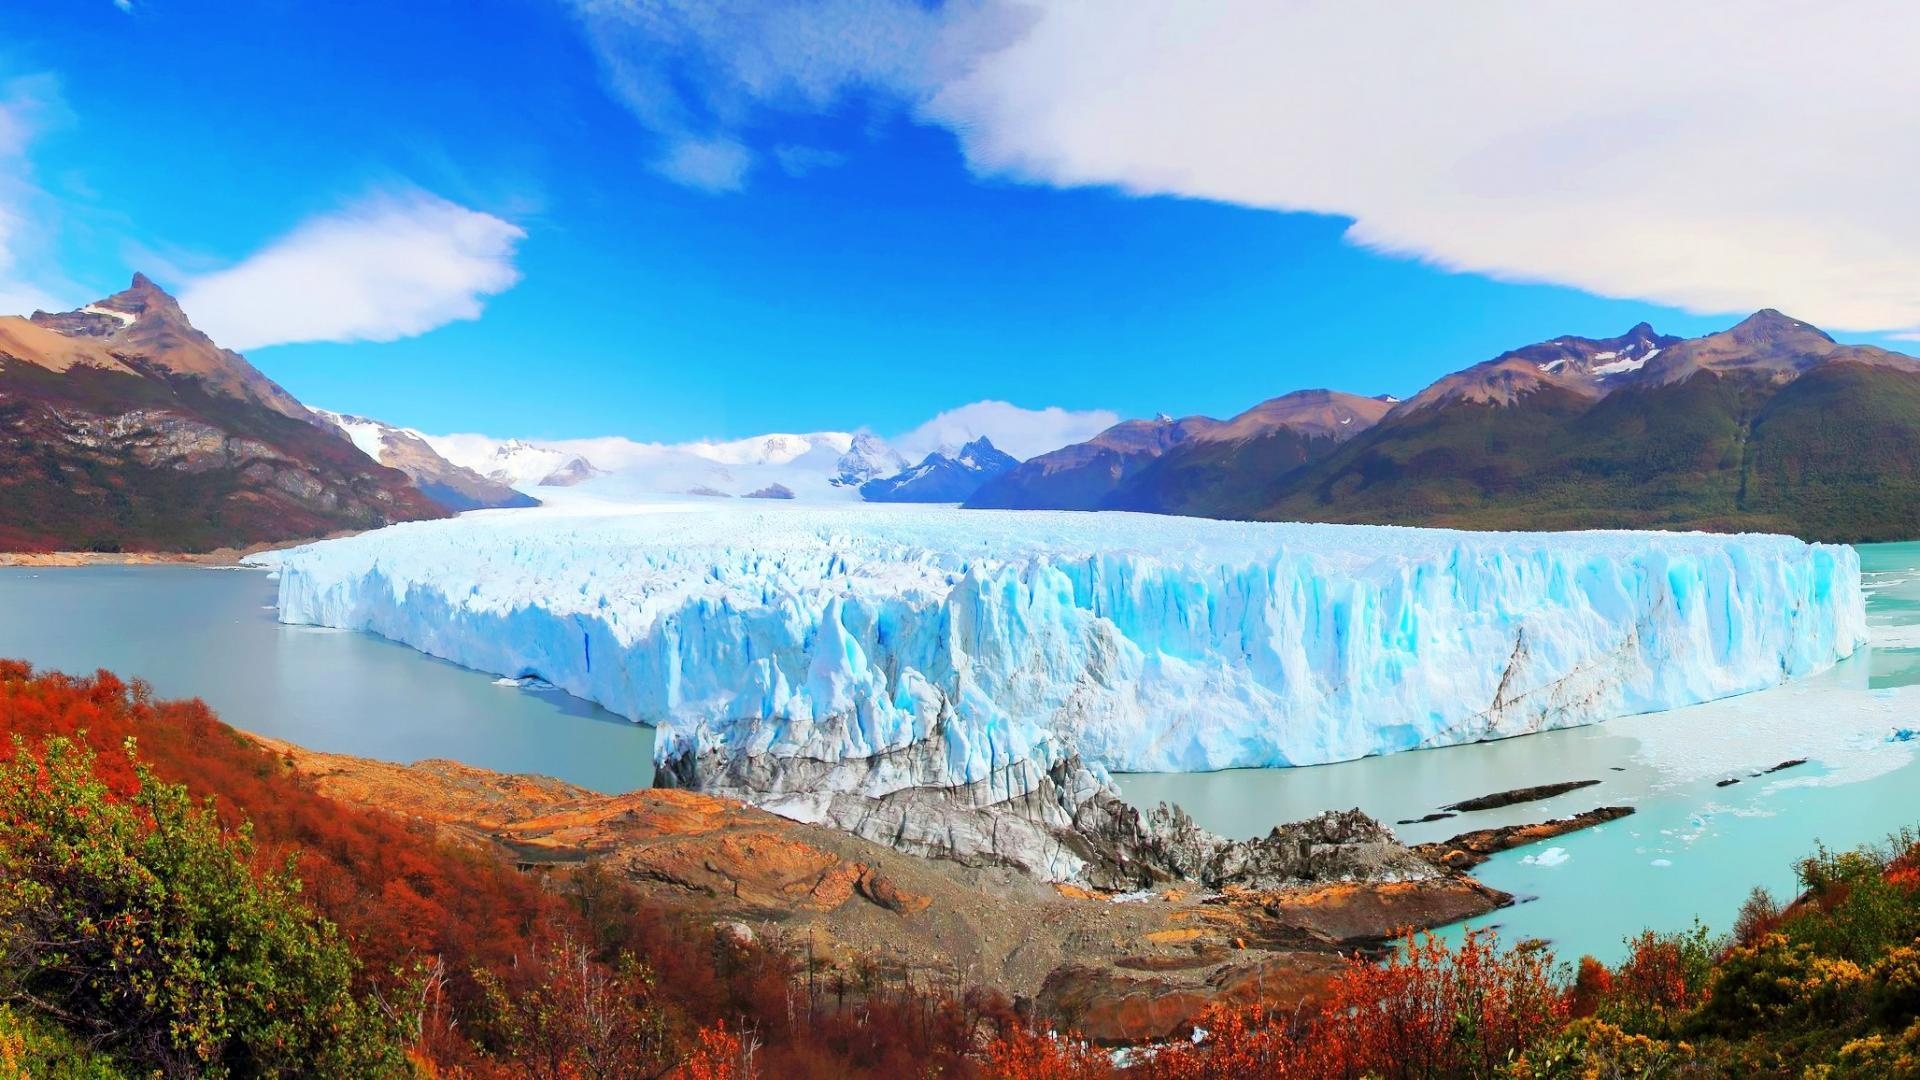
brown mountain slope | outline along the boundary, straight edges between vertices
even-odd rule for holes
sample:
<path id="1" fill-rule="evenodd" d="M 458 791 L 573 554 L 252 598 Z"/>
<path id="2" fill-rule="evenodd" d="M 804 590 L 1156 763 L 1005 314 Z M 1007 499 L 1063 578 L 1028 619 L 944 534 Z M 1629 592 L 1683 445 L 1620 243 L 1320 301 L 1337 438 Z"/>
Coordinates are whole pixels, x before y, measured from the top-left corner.
<path id="1" fill-rule="evenodd" d="M 1202 416 L 1123 421 L 1088 441 L 1035 457 L 985 485 L 964 505 L 974 508 L 1052 509 L 1129 509 L 1176 512 L 1186 485 L 1210 482 L 1216 456 L 1244 446 L 1249 454 L 1294 468 L 1377 422 L 1391 408 L 1385 401 L 1327 390 L 1303 390 L 1265 401 L 1225 421 Z"/>
<path id="2" fill-rule="evenodd" d="M 197 379 L 209 389 L 263 405 L 292 418 L 308 420 L 312 415 L 292 396 L 253 367 L 242 355 L 222 348 L 190 324 L 175 300 L 143 275 L 136 272 L 128 289 L 72 312 L 58 313 L 34 312 L 30 321 L 68 337 L 95 340 L 110 353 L 123 352 L 139 356 L 149 368 Z"/>
<path id="3" fill-rule="evenodd" d="M 129 290 L 72 312 L 0 318 L 0 550 L 197 551 L 295 539 L 445 515 L 399 472 L 378 465 L 344 439 L 317 425 L 317 418 L 238 355 L 219 348 L 191 325 L 171 297 L 139 275 Z"/>
<path id="4" fill-rule="evenodd" d="M 1194 511 L 1210 516 L 1503 529 L 1652 528 L 1777 531 L 1814 539 L 1852 541 L 1907 539 L 1920 535 L 1920 362 L 1879 348 L 1841 345 L 1811 326 L 1768 309 L 1725 331 L 1667 345 L 1597 397 L 1579 387 L 1545 381 L 1507 400 L 1423 394 L 1405 403 L 1372 431 L 1292 476 L 1277 492 L 1244 475 Z"/>
<path id="5" fill-rule="evenodd" d="M 313 413 L 377 461 L 406 474 L 423 494 L 449 511 L 460 512 L 474 509 L 535 507 L 541 502 L 503 483 L 451 462 L 432 448 L 420 434 L 364 417 L 314 408 Z"/>

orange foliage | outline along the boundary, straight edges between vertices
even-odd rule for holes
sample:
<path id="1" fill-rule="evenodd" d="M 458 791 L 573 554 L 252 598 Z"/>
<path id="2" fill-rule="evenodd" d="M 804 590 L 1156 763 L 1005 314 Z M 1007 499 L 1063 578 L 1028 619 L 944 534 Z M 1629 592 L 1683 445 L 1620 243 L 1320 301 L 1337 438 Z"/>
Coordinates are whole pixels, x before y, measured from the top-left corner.
<path id="1" fill-rule="evenodd" d="M 986 1047 L 987 1073 L 996 1080 L 1104 1080 L 1114 1075 L 1114 1070 L 1105 1056 L 1082 1042 L 1032 1030 L 1023 1024 L 1010 1024 Z"/>
<path id="2" fill-rule="evenodd" d="M 1550 957 L 1541 951 L 1499 951 L 1491 937 L 1472 933 L 1454 950 L 1432 935 L 1406 941 L 1401 949 L 1378 964 L 1355 957 L 1336 981 L 1323 1007 L 1298 1017 L 1254 1009 L 1212 1008 L 1200 1018 L 1198 1040 L 1159 1048 L 1124 1074 L 1146 1080 L 1345 1080 L 1359 1076 L 1391 1079 L 1498 1075 L 1529 1046 L 1561 1029 L 1569 1015 L 1569 996 L 1552 976 Z M 1016 1030 L 999 1038 L 989 1050 L 990 1075 L 1012 1080 L 1046 1077 L 1100 1077 L 1112 1074 L 1102 1061 L 1073 1042 L 1043 1038 Z"/>
<path id="3" fill-rule="evenodd" d="M 1688 965 L 1680 941 L 1645 931 L 1632 941 L 1627 959 L 1613 973 L 1612 988 L 1613 994 L 1643 1007 L 1675 1011 L 1690 1008 L 1699 1002 L 1704 989 L 1690 985 Z"/>
<path id="4" fill-rule="evenodd" d="M 489 854 L 443 844 L 429 829 L 384 813 L 335 802 L 305 786 L 282 761 L 221 722 L 199 701 L 155 701 L 146 685 L 101 672 L 85 679 L 34 671 L 25 663 L 0 659 L 0 760 L 11 756 L 10 736 L 34 742 L 62 735 L 95 747 L 98 774 L 115 794 L 130 795 L 138 784 L 121 746 L 130 737 L 156 776 L 214 800 L 223 822 L 234 827 L 251 821 L 261 864 L 279 866 L 295 855 L 305 903 L 340 927 L 363 964 L 362 980 L 388 1001 L 415 1003 L 422 1017 L 413 1054 L 442 1075 L 526 1076 L 511 1056 L 590 1018 L 568 1016 L 559 1002 L 606 1002 L 610 986 L 632 999 L 637 985 L 621 965 L 624 955 L 651 975 L 646 1004 L 670 1030 L 737 1031 L 759 1067 L 790 1080 L 820 1077 L 913 1075 L 932 1067 L 947 1075 L 968 1075 L 979 1012 L 904 984 L 870 990 L 847 1004 L 798 1000 L 799 962 L 779 945 L 742 944 L 648 904 L 638 893 L 595 871 L 556 881 L 521 873 Z M 502 1012 L 500 988 L 510 1002 L 553 1002 L 546 1015 Z M 607 1012 L 610 1030 L 631 1031 L 633 1019 Z M 592 1070 L 583 1059 L 565 1068 Z"/>
<path id="5" fill-rule="evenodd" d="M 1581 958 L 1570 995 L 1569 1014 L 1575 1018 L 1592 1016 L 1604 1000 L 1613 992 L 1614 982 L 1612 972 L 1602 963 L 1590 954 Z"/>
<path id="6" fill-rule="evenodd" d="M 755 1044 L 728 1030 L 723 1021 L 700 1030 L 696 1035 L 694 1049 L 677 1074 L 680 1080 L 754 1080 L 757 1074 L 753 1059 Z"/>

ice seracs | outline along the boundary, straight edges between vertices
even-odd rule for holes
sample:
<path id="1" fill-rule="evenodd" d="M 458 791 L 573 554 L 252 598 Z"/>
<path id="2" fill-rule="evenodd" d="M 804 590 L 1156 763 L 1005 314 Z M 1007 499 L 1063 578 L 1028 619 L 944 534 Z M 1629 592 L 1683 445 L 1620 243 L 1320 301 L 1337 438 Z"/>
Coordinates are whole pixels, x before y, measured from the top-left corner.
<path id="1" fill-rule="evenodd" d="M 920 850 L 989 849 L 1055 877 L 1080 873 L 1086 857 L 1063 840 L 1086 807 L 1103 805 L 1107 770 L 1191 770 L 1311 764 L 1577 725 L 1743 693 L 1819 670 L 1852 652 L 1867 637 L 1857 558 L 1851 549 L 1772 536 L 1645 533 L 1494 534 L 1377 527 L 1240 523 L 1140 515 L 781 505 L 686 499 L 643 511 L 582 513 L 547 510 L 410 525 L 295 549 L 279 556 L 281 619 L 371 631 L 481 671 L 542 679 L 657 728 L 661 775 Z"/>

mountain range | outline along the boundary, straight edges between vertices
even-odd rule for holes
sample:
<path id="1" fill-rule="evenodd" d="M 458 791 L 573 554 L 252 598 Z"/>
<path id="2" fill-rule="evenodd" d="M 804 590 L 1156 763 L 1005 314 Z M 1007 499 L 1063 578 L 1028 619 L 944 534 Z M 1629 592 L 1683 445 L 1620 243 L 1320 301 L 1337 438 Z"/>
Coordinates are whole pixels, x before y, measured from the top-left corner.
<path id="1" fill-rule="evenodd" d="M 1130 509 L 1229 518 L 1446 526 L 1476 529 L 1678 528 L 1784 532 L 1816 540 L 1867 541 L 1920 537 L 1920 361 L 1885 349 L 1840 344 L 1814 326 L 1765 309 L 1727 330 L 1688 340 L 1659 334 L 1644 323 L 1613 339 L 1563 337 L 1513 350 L 1444 377 L 1406 401 L 1389 404 L 1323 390 L 1289 394 L 1221 423 L 1204 417 L 1125 422 L 1091 440 L 1034 459 L 984 487 L 967 505 Z"/>
<path id="2" fill-rule="evenodd" d="M 995 447 L 987 437 L 981 436 L 956 450 L 944 448 L 929 454 L 917 465 L 893 475 L 869 479 L 858 488 L 865 501 L 935 503 L 961 502 L 975 495 L 982 486 L 1019 465 L 1019 461 Z"/>
<path id="3" fill-rule="evenodd" d="M 451 512 L 492 508 L 522 508 L 540 505 L 538 500 L 513 488 L 501 475 L 486 475 L 452 463 L 432 449 L 421 433 L 363 417 L 315 408 L 310 411 L 345 434 L 361 451 L 382 464 L 404 472 L 421 492 Z"/>
<path id="4" fill-rule="evenodd" d="M 13 550 L 192 551 L 291 540 L 447 514 L 403 473 L 374 461 L 236 353 L 221 348 L 192 326 L 174 299 L 138 274 L 126 290 L 73 311 L 0 318 L 0 548 Z"/>
<path id="5" fill-rule="evenodd" d="M 1321 389 L 1287 392 L 1224 420 L 1203 416 L 1126 420 L 1087 440 L 1019 462 L 984 438 L 931 452 L 915 465 L 872 433 L 821 432 L 666 445 L 615 438 L 547 444 L 467 435 L 436 436 L 348 413 L 312 409 L 192 326 L 173 298 L 139 274 L 127 290 L 72 311 L 0 318 L 0 549 L 196 551 L 286 541 L 475 509 L 537 506 L 533 492 L 581 484 L 600 497 L 678 495 L 960 503 L 973 508 L 1125 510 L 1226 518 L 1447 526 L 1474 529 L 1686 528 L 1783 532 L 1814 539 L 1861 541 L 1920 537 L 1920 360 L 1880 348 L 1840 344 L 1814 326 L 1765 309 L 1727 330 L 1685 340 L 1640 324 L 1613 338 L 1562 337 L 1512 350 L 1440 378 L 1406 401 Z"/>

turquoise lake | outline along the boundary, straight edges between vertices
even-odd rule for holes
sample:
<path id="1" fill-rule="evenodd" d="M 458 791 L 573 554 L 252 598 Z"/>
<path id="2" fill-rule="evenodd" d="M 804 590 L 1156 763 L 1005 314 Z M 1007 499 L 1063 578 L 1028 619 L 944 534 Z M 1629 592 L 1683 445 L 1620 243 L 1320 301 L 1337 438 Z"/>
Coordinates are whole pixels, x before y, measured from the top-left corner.
<path id="1" fill-rule="evenodd" d="M 1836 848 L 1876 842 L 1901 826 L 1920 824 L 1920 744 L 1895 737 L 1901 729 L 1920 728 L 1920 543 L 1861 547 L 1873 645 L 1820 676 L 1726 701 L 1496 742 L 1400 754 L 1311 768 L 1117 776 L 1122 792 L 1138 805 L 1177 801 L 1208 829 L 1246 837 L 1327 808 L 1356 806 L 1390 823 L 1422 816 L 1459 799 L 1522 786 L 1581 778 L 1602 783 L 1555 799 L 1395 828 L 1408 841 L 1438 840 L 1468 829 L 1544 819 L 1605 805 L 1632 805 L 1633 817 L 1492 858 L 1476 875 L 1523 900 L 1480 921 L 1506 939 L 1545 938 L 1568 960 L 1584 953 L 1617 959 L 1625 937 L 1641 928 L 1684 929 L 1696 918 L 1723 930 L 1752 886 L 1791 895 L 1793 861 L 1821 842 Z M 201 696 L 234 726 L 319 749 L 397 761 L 445 757 L 500 771 L 542 773 L 610 793 L 651 784 L 653 732 L 566 694 L 515 687 L 369 635 L 279 624 L 274 616 L 275 583 L 262 572 L 185 567 L 0 568 L 0 654 L 75 673 L 101 667 L 148 679 L 163 696 Z M 1766 775 L 1752 774 L 1795 757 L 1808 764 Z"/>

